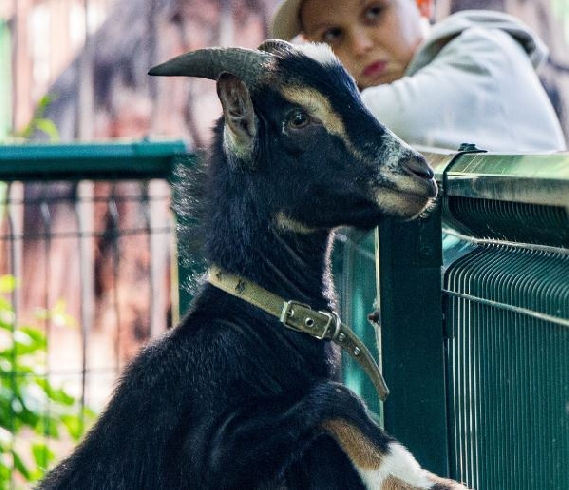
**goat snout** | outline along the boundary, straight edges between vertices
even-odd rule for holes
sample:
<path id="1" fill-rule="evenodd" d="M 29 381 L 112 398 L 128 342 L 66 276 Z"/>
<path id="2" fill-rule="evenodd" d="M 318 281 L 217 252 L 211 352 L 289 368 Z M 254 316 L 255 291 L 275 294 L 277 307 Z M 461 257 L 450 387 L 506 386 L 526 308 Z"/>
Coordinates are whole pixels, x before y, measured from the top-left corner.
<path id="1" fill-rule="evenodd" d="M 432 169 L 428 164 L 425 159 L 421 156 L 413 156 L 403 160 L 400 164 L 401 166 L 408 174 L 413 175 L 427 179 L 431 179 L 434 178 L 434 173 Z"/>
<path id="2" fill-rule="evenodd" d="M 401 169 L 408 175 L 420 179 L 427 184 L 426 187 L 429 197 L 435 197 L 437 193 L 437 189 L 433 171 L 425 159 L 420 155 L 413 155 L 399 162 Z"/>

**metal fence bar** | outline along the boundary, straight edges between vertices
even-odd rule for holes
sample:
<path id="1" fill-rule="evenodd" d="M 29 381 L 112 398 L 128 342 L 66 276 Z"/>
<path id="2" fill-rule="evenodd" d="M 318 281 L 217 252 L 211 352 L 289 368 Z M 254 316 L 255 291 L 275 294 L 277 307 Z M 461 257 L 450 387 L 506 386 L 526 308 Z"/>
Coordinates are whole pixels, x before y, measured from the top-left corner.
<path id="1" fill-rule="evenodd" d="M 81 369 L 82 373 L 80 405 L 82 409 L 86 409 L 86 388 L 89 382 L 88 375 L 89 358 L 88 353 L 88 346 L 91 333 L 94 327 L 95 306 L 94 301 L 94 275 L 92 265 L 94 261 L 94 248 L 92 240 L 94 229 L 94 207 L 93 203 L 94 187 L 93 183 L 89 181 L 80 181 L 78 185 L 78 199 L 76 205 L 76 213 L 79 238 L 80 286 L 81 308 L 81 340 L 82 362 Z M 81 425 L 84 426 L 85 422 L 84 417 L 81 417 Z"/>
<path id="2" fill-rule="evenodd" d="M 19 181 L 48 179 L 53 180 L 70 180 L 74 181 L 85 179 L 111 180 L 116 179 L 167 178 L 170 174 L 173 158 L 177 156 L 182 157 L 188 153 L 184 141 L 167 141 L 141 140 L 140 141 L 119 143 L 115 142 L 58 144 L 41 144 L 5 145 L 0 148 L 0 181 Z"/>
<path id="3" fill-rule="evenodd" d="M 449 474 L 480 490 L 540 489 L 555 490 L 569 488 L 569 474 L 566 470 L 569 447 L 569 376 L 561 374 L 569 372 L 569 291 L 569 265 L 569 155 L 508 155 L 439 153 L 426 150 L 425 155 L 435 168 L 440 190 L 438 213 L 430 226 L 423 220 L 401 225 L 387 221 L 379 226 L 381 332 L 384 376 L 392 392 L 384 405 L 385 427 L 409 446 L 421 462 L 440 474 Z M 423 262 L 421 244 L 442 248 L 442 263 L 436 253 Z M 496 249 L 518 251 L 496 254 Z M 556 257 L 553 266 L 544 257 Z M 441 289 L 441 269 L 446 281 Z"/>
<path id="4" fill-rule="evenodd" d="M 445 475 L 449 474 L 445 368 L 440 281 L 441 253 L 440 214 L 436 212 L 427 218 L 407 223 L 399 223 L 386 220 L 379 228 L 380 280 L 380 308 L 383 366 L 384 375 L 390 389 L 390 394 L 384 405 L 385 429 L 392 433 L 412 451 L 422 465 L 439 474 Z"/>
<path id="5" fill-rule="evenodd" d="M 569 324 L 569 256 L 532 250 L 526 247 L 494 246 L 490 248 L 485 247 L 458 260 L 447 272 L 444 288 L 450 291 L 446 310 L 450 319 L 448 347 L 451 357 L 464 360 L 464 370 L 451 366 L 448 376 L 455 381 L 449 395 L 462 405 L 451 412 L 457 449 L 452 465 L 455 475 L 478 488 L 557 489 L 569 486 L 569 477 L 562 467 L 569 451 L 569 423 L 566 404 L 569 399 L 569 336 L 567 328 Z M 467 318 L 452 317 L 459 304 L 470 314 Z M 476 454 L 463 445 L 466 441 L 474 443 Z"/>

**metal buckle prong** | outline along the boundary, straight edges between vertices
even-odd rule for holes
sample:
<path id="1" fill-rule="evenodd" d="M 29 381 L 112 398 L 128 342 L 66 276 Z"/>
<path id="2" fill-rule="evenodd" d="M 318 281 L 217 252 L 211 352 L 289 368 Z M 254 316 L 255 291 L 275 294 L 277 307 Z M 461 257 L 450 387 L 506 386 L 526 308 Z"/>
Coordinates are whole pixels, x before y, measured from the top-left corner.
<path id="1" fill-rule="evenodd" d="M 296 306 L 301 306 L 307 309 L 311 308 L 307 305 L 293 300 L 289 300 L 284 303 L 282 311 L 280 317 L 280 321 L 286 326 L 290 328 L 297 329 L 296 326 L 292 325 L 288 323 L 288 318 L 293 316 L 294 312 L 293 307 Z"/>
<path id="2" fill-rule="evenodd" d="M 318 339 L 331 338 L 335 338 L 339 333 L 341 323 L 338 314 L 313 310 L 309 305 L 291 300 L 284 303 L 280 318 L 280 321 L 288 328 L 298 332 L 307 333 Z M 334 331 L 330 336 L 329 331 L 331 323 L 334 323 Z M 295 307 L 297 312 L 302 314 L 295 316 Z M 293 317 L 296 321 L 290 321 Z"/>

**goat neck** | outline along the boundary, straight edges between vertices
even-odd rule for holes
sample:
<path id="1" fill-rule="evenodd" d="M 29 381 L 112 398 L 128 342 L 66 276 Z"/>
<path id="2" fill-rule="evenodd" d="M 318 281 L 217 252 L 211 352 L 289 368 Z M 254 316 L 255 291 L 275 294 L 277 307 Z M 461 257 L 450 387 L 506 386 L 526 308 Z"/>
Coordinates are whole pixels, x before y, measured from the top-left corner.
<path id="1" fill-rule="evenodd" d="M 259 216 L 258 208 L 243 212 L 249 217 L 245 220 L 236 219 L 234 214 L 229 211 L 217 210 L 215 219 L 211 221 L 207 240 L 208 260 L 228 272 L 242 276 L 273 293 L 288 299 L 292 299 L 306 303 L 317 309 L 333 308 L 335 302 L 330 272 L 330 254 L 332 235 L 329 231 L 319 230 L 308 234 L 296 233 L 280 229 L 268 216 Z"/>

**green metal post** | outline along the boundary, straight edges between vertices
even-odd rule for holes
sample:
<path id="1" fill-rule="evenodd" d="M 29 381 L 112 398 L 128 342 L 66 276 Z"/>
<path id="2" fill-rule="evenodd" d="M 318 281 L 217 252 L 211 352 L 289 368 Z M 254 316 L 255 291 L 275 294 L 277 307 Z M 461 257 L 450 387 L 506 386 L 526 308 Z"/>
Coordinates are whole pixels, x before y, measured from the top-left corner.
<path id="1" fill-rule="evenodd" d="M 373 355 L 379 360 L 376 332 L 368 320 L 368 314 L 373 311 L 376 295 L 375 264 L 375 240 L 374 233 L 363 234 L 352 230 L 343 230 L 337 237 L 333 256 L 334 273 L 338 295 L 340 300 L 340 312 L 342 321 L 349 325 L 363 341 Z M 370 378 L 350 356 L 343 355 L 342 376 L 344 384 L 363 398 L 370 410 L 378 415 L 381 421 L 381 408 L 377 392 Z"/>
<path id="2" fill-rule="evenodd" d="M 410 222 L 386 221 L 379 226 L 380 284 L 380 311 L 383 371 L 390 393 L 383 407 L 386 430 L 408 447 L 424 467 L 440 475 L 448 475 L 449 469 L 448 452 L 448 428 L 447 421 L 443 327 L 441 304 L 441 226 L 440 207 L 426 218 Z"/>

